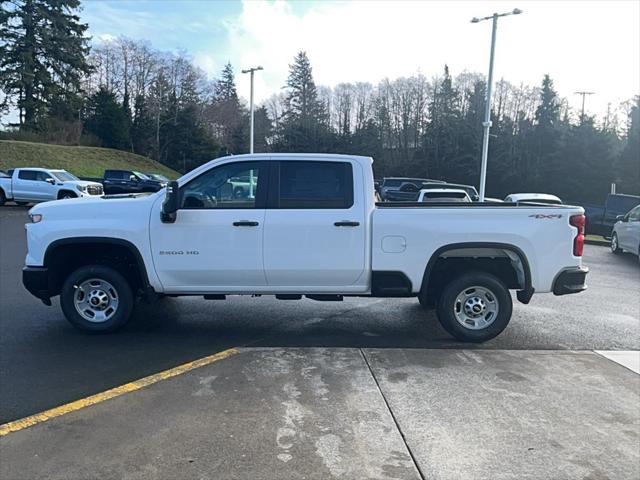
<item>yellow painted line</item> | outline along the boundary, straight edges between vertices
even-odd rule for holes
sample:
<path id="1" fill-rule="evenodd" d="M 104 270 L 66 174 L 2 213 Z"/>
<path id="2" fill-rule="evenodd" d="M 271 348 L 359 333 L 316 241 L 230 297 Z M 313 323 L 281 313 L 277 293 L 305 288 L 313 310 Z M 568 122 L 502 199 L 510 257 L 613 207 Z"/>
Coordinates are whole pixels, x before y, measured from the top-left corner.
<path id="1" fill-rule="evenodd" d="M 130 392 L 138 390 L 164 380 L 213 363 L 240 352 L 235 348 L 231 348 L 220 352 L 143 378 L 67 404 L 63 405 L 20 419 L 0 425 L 0 437 L 4 436 L 12 432 L 18 431 L 63 415 L 94 405 Z"/>

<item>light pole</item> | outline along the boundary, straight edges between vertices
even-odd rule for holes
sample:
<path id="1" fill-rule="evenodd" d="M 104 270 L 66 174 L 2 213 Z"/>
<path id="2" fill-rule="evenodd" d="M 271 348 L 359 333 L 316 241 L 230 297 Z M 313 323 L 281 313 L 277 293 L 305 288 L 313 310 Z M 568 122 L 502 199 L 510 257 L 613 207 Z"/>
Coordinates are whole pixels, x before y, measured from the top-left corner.
<path id="1" fill-rule="evenodd" d="M 492 123 L 490 119 L 493 73 L 494 58 L 496 37 L 497 23 L 498 18 L 504 16 L 521 14 L 523 11 L 517 8 L 509 12 L 499 14 L 495 12 L 493 15 L 481 18 L 474 17 L 470 23 L 478 23 L 485 20 L 492 19 L 492 36 L 489 68 L 485 109 L 485 113 L 483 125 L 484 132 L 482 150 L 482 159 L 481 168 L 479 200 L 484 202 L 485 194 L 486 178 L 489 138 L 489 134 Z"/>
<path id="2" fill-rule="evenodd" d="M 254 153 L 254 72 L 257 71 L 263 70 L 263 67 L 259 66 L 258 67 L 250 68 L 242 71 L 243 74 L 250 73 L 250 154 Z"/>

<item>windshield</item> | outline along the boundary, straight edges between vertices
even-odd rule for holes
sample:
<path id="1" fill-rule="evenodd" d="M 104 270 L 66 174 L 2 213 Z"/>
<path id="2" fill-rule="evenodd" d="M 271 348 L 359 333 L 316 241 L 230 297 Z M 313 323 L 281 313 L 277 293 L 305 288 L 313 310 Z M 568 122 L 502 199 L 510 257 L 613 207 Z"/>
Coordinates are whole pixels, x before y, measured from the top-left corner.
<path id="1" fill-rule="evenodd" d="M 165 182 L 168 181 L 168 178 L 160 174 L 150 173 L 148 173 L 144 174 L 154 180 L 163 181 Z"/>
<path id="2" fill-rule="evenodd" d="M 59 181 L 63 182 L 66 181 L 72 181 L 79 180 L 77 177 L 66 171 L 63 170 L 59 171 L 50 171 L 49 173 Z"/>

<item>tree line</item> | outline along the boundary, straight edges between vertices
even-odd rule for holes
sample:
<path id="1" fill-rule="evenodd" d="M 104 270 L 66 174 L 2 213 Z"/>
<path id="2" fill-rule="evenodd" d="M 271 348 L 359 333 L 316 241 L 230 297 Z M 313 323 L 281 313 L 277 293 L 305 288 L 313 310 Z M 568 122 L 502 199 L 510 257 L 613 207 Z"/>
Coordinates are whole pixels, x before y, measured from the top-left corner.
<path id="1" fill-rule="evenodd" d="M 210 80 L 189 58 L 188 54 L 157 51 L 151 44 L 122 37 L 90 47 L 86 34 L 87 27 L 78 17 L 79 0 L 0 0 L 0 113 L 18 112 L 17 122 L 2 137 L 70 144 L 96 145 L 130 151 L 153 158 L 182 173 L 221 155 L 249 152 L 248 105 L 238 96 L 233 66 L 228 62 L 216 80 Z M 300 51 L 291 62 L 285 88 L 255 109 L 255 151 L 352 153 L 374 157 L 375 176 L 417 176 L 478 185 L 486 83 L 484 75 L 466 72 L 453 76 L 447 67 L 429 79 L 423 75 L 384 80 L 374 85 L 366 82 L 340 84 L 332 88 L 316 86 L 309 57 Z M 610 112 L 600 118 L 574 114 L 555 90 L 551 77 L 544 75 L 539 86 L 514 85 L 503 80 L 496 83 L 491 115 L 492 124 L 487 183 L 487 194 L 498 197 L 517 191 L 551 192 L 568 200 L 601 202 L 614 181 L 621 192 L 640 194 L 640 96 L 625 102 L 623 118 Z"/>

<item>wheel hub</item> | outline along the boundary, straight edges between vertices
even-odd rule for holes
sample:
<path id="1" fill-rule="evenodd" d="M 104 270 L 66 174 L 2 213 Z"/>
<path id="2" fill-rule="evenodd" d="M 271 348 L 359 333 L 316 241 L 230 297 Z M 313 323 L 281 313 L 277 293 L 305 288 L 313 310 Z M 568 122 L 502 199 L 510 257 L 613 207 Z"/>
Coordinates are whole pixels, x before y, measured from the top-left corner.
<path id="1" fill-rule="evenodd" d="M 89 279 L 75 286 L 76 290 L 74 298 L 74 304 L 77 311 L 84 319 L 94 323 L 98 323 L 108 321 L 117 311 L 119 303 L 119 296 L 115 287 L 105 280 L 99 279 Z"/>
<path id="2" fill-rule="evenodd" d="M 476 317 L 482 315 L 486 309 L 486 305 L 483 299 L 477 296 L 473 296 L 466 300 L 464 307 L 465 311 L 469 316 Z"/>
<path id="3" fill-rule="evenodd" d="M 489 327 L 495 320 L 499 312 L 499 303 L 497 297 L 489 288 L 482 286 L 471 286 L 460 292 L 457 296 L 454 305 L 454 314 L 456 319 L 460 325 L 467 329 L 474 330 L 480 330 Z"/>

